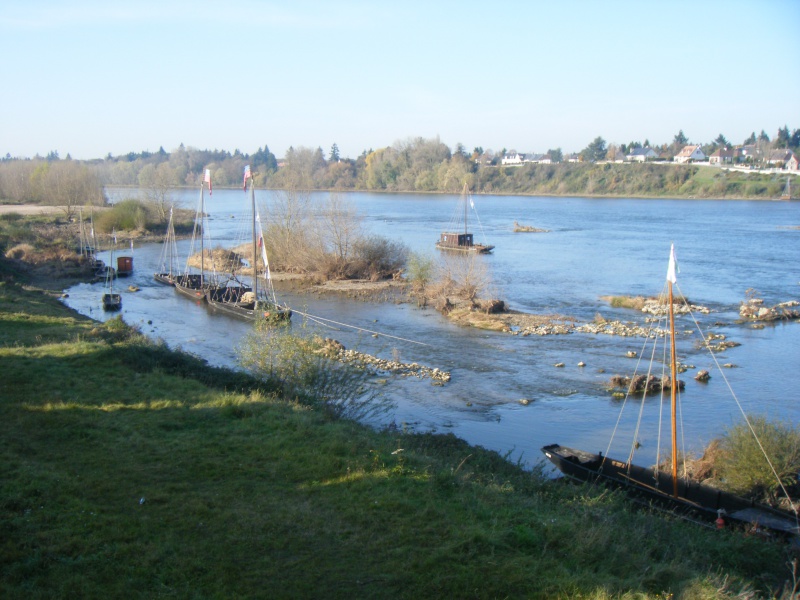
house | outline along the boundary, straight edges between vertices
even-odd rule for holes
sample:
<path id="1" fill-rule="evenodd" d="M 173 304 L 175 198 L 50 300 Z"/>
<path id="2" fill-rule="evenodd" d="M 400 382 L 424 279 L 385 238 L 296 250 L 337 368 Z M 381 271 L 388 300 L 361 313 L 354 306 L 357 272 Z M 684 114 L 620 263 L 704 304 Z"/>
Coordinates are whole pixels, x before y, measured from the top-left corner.
<path id="1" fill-rule="evenodd" d="M 552 160 L 549 154 L 535 154 L 530 156 L 526 162 L 529 162 L 537 164 L 551 164 Z"/>
<path id="2" fill-rule="evenodd" d="M 526 155 L 519 153 L 515 151 L 510 152 L 505 154 L 504 155 L 501 161 L 501 165 L 519 165 L 526 161 Z"/>
<path id="3" fill-rule="evenodd" d="M 701 150 L 699 145 L 687 145 L 674 157 L 674 161 L 678 163 L 685 163 L 693 161 L 700 161 L 705 160 L 706 157 Z"/>
<path id="4" fill-rule="evenodd" d="M 719 148 L 709 156 L 709 164 L 714 164 L 718 165 L 723 164 L 729 164 L 733 163 L 734 159 L 734 150 L 726 147 L 727 148 Z"/>
<path id="5" fill-rule="evenodd" d="M 796 171 L 800 170 L 800 161 L 796 155 L 792 153 L 790 158 L 786 162 L 784 168 L 791 171 Z"/>
<path id="6" fill-rule="evenodd" d="M 735 162 L 756 162 L 760 160 L 762 155 L 761 151 L 756 145 L 743 145 L 734 149 L 734 158 Z"/>
<path id="7" fill-rule="evenodd" d="M 634 162 L 644 162 L 649 159 L 654 159 L 658 157 L 657 153 L 649 147 L 643 148 L 637 148 L 633 149 L 630 153 L 626 155 L 627 160 Z"/>
<path id="8" fill-rule="evenodd" d="M 793 154 L 789 149 L 784 148 L 774 150 L 770 153 L 767 160 L 768 164 L 784 164 L 790 159 Z"/>
<path id="9" fill-rule="evenodd" d="M 572 153 L 570 154 L 569 154 L 566 160 L 570 163 L 576 163 L 581 162 L 580 154 L 576 153 Z"/>

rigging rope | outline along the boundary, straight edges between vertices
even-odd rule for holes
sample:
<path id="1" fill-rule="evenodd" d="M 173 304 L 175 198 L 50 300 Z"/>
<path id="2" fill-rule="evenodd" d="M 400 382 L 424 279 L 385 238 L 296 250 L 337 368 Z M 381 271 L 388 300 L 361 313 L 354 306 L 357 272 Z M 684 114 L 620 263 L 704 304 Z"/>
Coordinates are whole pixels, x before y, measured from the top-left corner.
<path id="1" fill-rule="evenodd" d="M 299 314 L 309 319 L 322 325 L 330 327 L 329 323 L 343 327 L 349 328 L 383 337 L 395 339 L 406 342 L 424 346 L 431 346 L 430 344 L 379 332 L 340 322 L 310 314 L 299 310 L 292 309 L 293 313 Z"/>
<path id="2" fill-rule="evenodd" d="M 796 522 L 800 524 L 800 514 L 784 485 L 758 436 L 743 407 L 726 376 L 714 353 L 705 337 L 701 328 L 687 302 L 687 308 L 689 308 L 689 314 L 695 326 L 701 337 L 704 346 L 709 352 L 726 386 L 730 392 L 747 426 L 754 438 L 765 459 L 777 481 L 779 486 L 786 498 L 790 499 L 790 506 L 795 515 Z M 681 296 L 683 297 L 682 291 Z"/>

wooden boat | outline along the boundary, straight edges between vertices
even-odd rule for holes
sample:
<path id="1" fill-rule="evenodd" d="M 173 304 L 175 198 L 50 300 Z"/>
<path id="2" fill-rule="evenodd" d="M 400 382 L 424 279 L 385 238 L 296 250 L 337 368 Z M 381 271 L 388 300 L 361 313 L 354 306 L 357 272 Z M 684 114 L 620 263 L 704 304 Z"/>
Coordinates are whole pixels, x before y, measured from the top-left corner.
<path id="1" fill-rule="evenodd" d="M 632 454 L 626 461 L 605 456 L 600 452 L 594 453 L 555 444 L 546 445 L 541 449 L 545 456 L 566 476 L 585 482 L 599 482 L 622 488 L 634 496 L 644 498 L 671 509 L 684 510 L 714 519 L 728 520 L 791 536 L 800 536 L 800 522 L 797 514 L 752 501 L 678 475 L 677 430 L 676 422 L 678 385 L 674 385 L 677 369 L 672 285 L 676 282 L 674 252 L 671 252 L 667 277 L 669 322 L 670 364 L 671 379 L 669 383 L 671 415 L 671 473 L 657 467 L 647 468 L 632 464 Z"/>
<path id="2" fill-rule="evenodd" d="M 253 181 L 250 177 L 251 242 L 252 246 L 252 265 L 253 271 L 252 286 L 248 286 L 240 281 L 236 272 L 236 266 L 230 266 L 229 283 L 206 290 L 206 300 L 210 308 L 215 311 L 249 321 L 263 319 L 275 322 L 288 321 L 293 313 L 289 307 L 278 303 L 272 283 L 260 219 L 256 208 Z M 259 256 L 263 262 L 265 285 L 259 286 L 258 280 Z M 247 181 L 249 169 L 245 169 L 245 181 Z"/>
<path id="3" fill-rule="evenodd" d="M 175 280 L 177 275 L 175 271 L 177 267 L 178 261 L 177 244 L 175 236 L 173 213 L 173 209 L 171 206 L 168 223 L 159 264 L 160 270 L 153 274 L 154 279 L 160 283 L 171 286 L 175 286 Z"/>
<path id="4" fill-rule="evenodd" d="M 105 291 L 102 296 L 102 303 L 104 311 L 115 311 L 121 309 L 122 302 L 121 295 L 114 291 L 114 282 L 116 275 L 113 268 L 108 268 L 106 272 L 106 282 Z M 111 263 L 114 259 L 113 256 L 114 252 L 112 247 L 111 254 Z"/>
<path id="5" fill-rule="evenodd" d="M 204 239 L 206 234 L 204 204 L 204 194 L 205 184 L 209 183 L 209 191 L 211 187 L 209 171 L 207 169 L 205 177 L 201 183 L 199 199 L 196 214 L 190 251 L 187 260 L 185 271 L 174 278 L 174 287 L 177 292 L 186 297 L 196 301 L 204 302 L 206 298 L 206 292 L 216 287 L 216 283 L 205 276 L 205 256 Z M 198 237 L 200 248 L 200 269 L 198 274 L 190 272 L 189 260 L 193 254 Z"/>
<path id="6" fill-rule="evenodd" d="M 117 256 L 117 267 L 116 269 L 118 277 L 127 277 L 133 274 L 133 256 Z"/>
<path id="7" fill-rule="evenodd" d="M 441 233 L 440 238 L 436 243 L 436 247 L 441 250 L 467 252 L 484 253 L 490 253 L 495 247 L 491 245 L 474 243 L 473 233 L 469 232 L 468 223 L 468 212 L 471 207 L 474 211 L 474 204 L 466 182 L 462 191 L 460 203 L 449 225 L 447 231 Z"/>

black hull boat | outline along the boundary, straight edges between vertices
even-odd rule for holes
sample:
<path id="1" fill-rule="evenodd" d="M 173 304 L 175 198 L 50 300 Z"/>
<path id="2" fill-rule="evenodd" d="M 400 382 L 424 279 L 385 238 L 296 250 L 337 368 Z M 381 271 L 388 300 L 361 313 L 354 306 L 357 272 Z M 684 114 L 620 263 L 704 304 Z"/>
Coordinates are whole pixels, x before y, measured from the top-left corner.
<path id="1" fill-rule="evenodd" d="M 462 234 L 446 232 L 441 234 L 440 240 L 437 241 L 436 246 L 439 250 L 474 253 L 480 253 L 484 254 L 489 253 L 495 248 L 491 245 L 474 244 L 472 234 Z"/>
<path id="2" fill-rule="evenodd" d="M 196 302 L 205 302 L 207 292 L 216 288 L 216 284 L 205 276 L 205 233 L 206 229 L 203 225 L 205 216 L 204 203 L 204 187 L 207 182 L 211 191 L 210 171 L 206 168 L 205 179 L 201 182 L 199 200 L 195 218 L 191 247 L 186 263 L 186 269 L 184 273 L 171 277 L 162 273 L 163 280 L 171 279 L 176 292 Z M 195 241 L 199 238 L 200 251 L 200 268 L 198 273 L 191 273 L 189 265 L 193 251 L 195 247 Z M 168 228 L 168 239 L 170 234 L 170 228 Z M 172 213 L 169 222 L 172 224 Z M 166 247 L 167 252 L 172 251 Z M 172 232 L 174 238 L 174 230 Z"/>
<path id="3" fill-rule="evenodd" d="M 660 505 L 677 510 L 689 510 L 693 513 L 716 518 L 719 526 L 728 520 L 747 525 L 761 531 L 765 530 L 792 537 L 795 543 L 800 539 L 800 522 L 797 512 L 779 509 L 732 494 L 678 475 L 677 422 L 677 391 L 681 387 L 677 375 L 677 359 L 675 341 L 675 323 L 673 285 L 677 280 L 676 275 L 677 269 L 673 248 L 670 255 L 667 277 L 666 311 L 669 317 L 669 330 L 663 339 L 669 339 L 669 403 L 671 415 L 671 458 L 664 469 L 659 465 L 649 468 L 633 464 L 633 449 L 629 459 L 622 461 L 595 453 L 554 444 L 547 445 L 541 449 L 545 456 L 566 476 L 580 481 L 605 483 L 620 487 L 633 496 L 646 498 Z"/>
<path id="4" fill-rule="evenodd" d="M 102 295 L 102 299 L 103 309 L 106 311 L 116 311 L 121 309 L 121 295 L 117 293 L 107 293 Z"/>
<path id="5" fill-rule="evenodd" d="M 474 203 L 471 198 L 468 186 L 465 184 L 462 192 L 460 205 L 452 219 L 448 231 L 440 233 L 440 238 L 436 243 L 436 247 L 441 250 L 449 251 L 484 254 L 489 253 L 494 249 L 493 245 L 474 243 L 474 237 L 472 233 L 468 231 L 468 214 L 469 208 L 474 208 Z"/>
<path id="6" fill-rule="evenodd" d="M 250 176 L 249 165 L 245 170 L 245 184 L 250 178 L 250 205 L 251 215 L 250 240 L 252 256 L 252 287 L 239 281 L 237 271 L 240 266 L 240 261 L 237 257 L 231 263 L 228 283 L 207 290 L 205 296 L 209 308 L 215 312 L 248 321 L 264 320 L 273 323 L 287 322 L 291 319 L 292 311 L 286 306 L 278 303 L 272 286 L 268 260 L 260 221 L 255 204 L 254 183 Z M 265 281 L 264 285 L 259 285 L 259 256 L 263 265 Z"/>
<path id="7" fill-rule="evenodd" d="M 206 295 L 209 290 L 215 289 L 215 287 L 205 282 L 203 276 L 199 274 L 183 274 L 174 278 L 173 283 L 176 291 L 187 298 L 197 301 L 205 301 Z"/>
<path id="8" fill-rule="evenodd" d="M 554 444 L 541 448 L 545 456 L 565 475 L 578 481 L 591 483 L 598 482 L 622 488 L 630 494 L 651 500 L 669 508 L 682 509 L 713 519 L 719 517 L 789 535 L 800 535 L 800 528 L 794 514 L 752 501 L 709 486 L 679 478 L 677 482 L 677 495 L 674 495 L 673 477 L 667 472 L 658 472 L 652 468 L 645 468 L 604 456 L 600 453 L 592 453 Z"/>
<path id="9" fill-rule="evenodd" d="M 174 286 L 176 279 L 171 273 L 165 273 L 154 273 L 153 276 L 154 280 L 159 283 L 170 286 Z"/>
<path id="10" fill-rule="evenodd" d="M 173 209 L 171 206 L 167 229 L 164 241 L 160 262 L 161 271 L 153 273 L 154 280 L 165 285 L 174 286 L 178 275 L 174 272 L 175 268 L 178 263 L 177 247 L 174 228 L 173 213 Z"/>
<path id="11" fill-rule="evenodd" d="M 287 321 L 291 318 L 292 312 L 290 308 L 262 299 L 256 300 L 253 290 L 247 287 L 231 287 L 216 288 L 206 292 L 206 300 L 210 308 L 214 311 L 247 321 L 253 321 L 261 319 L 274 322 Z"/>

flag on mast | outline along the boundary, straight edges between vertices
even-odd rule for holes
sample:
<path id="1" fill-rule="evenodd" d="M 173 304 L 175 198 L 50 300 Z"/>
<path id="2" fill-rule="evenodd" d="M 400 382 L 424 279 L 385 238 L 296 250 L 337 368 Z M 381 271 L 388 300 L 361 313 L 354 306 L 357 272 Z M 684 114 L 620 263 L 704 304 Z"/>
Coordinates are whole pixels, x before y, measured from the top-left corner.
<path id="1" fill-rule="evenodd" d="M 212 193 L 212 186 L 210 169 L 205 169 L 204 182 L 208 184 L 209 194 L 211 197 Z"/>
<path id="2" fill-rule="evenodd" d="M 243 188 L 243 190 L 246 190 L 247 181 L 250 177 L 251 179 L 251 174 L 250 165 L 246 165 L 244 169 Z"/>
<path id="3" fill-rule="evenodd" d="M 676 272 L 678 272 L 677 263 L 675 256 L 674 248 L 674 244 L 671 245 L 669 264 L 668 267 L 667 276 L 667 280 L 674 284 L 675 284 L 677 280 L 676 276 Z"/>
<path id="4" fill-rule="evenodd" d="M 269 268 L 266 250 L 263 237 L 263 232 L 261 226 L 260 217 L 258 213 L 256 213 L 256 220 L 258 224 L 259 231 L 258 242 L 258 246 L 261 251 L 262 259 L 264 263 L 268 279 L 269 277 Z"/>

